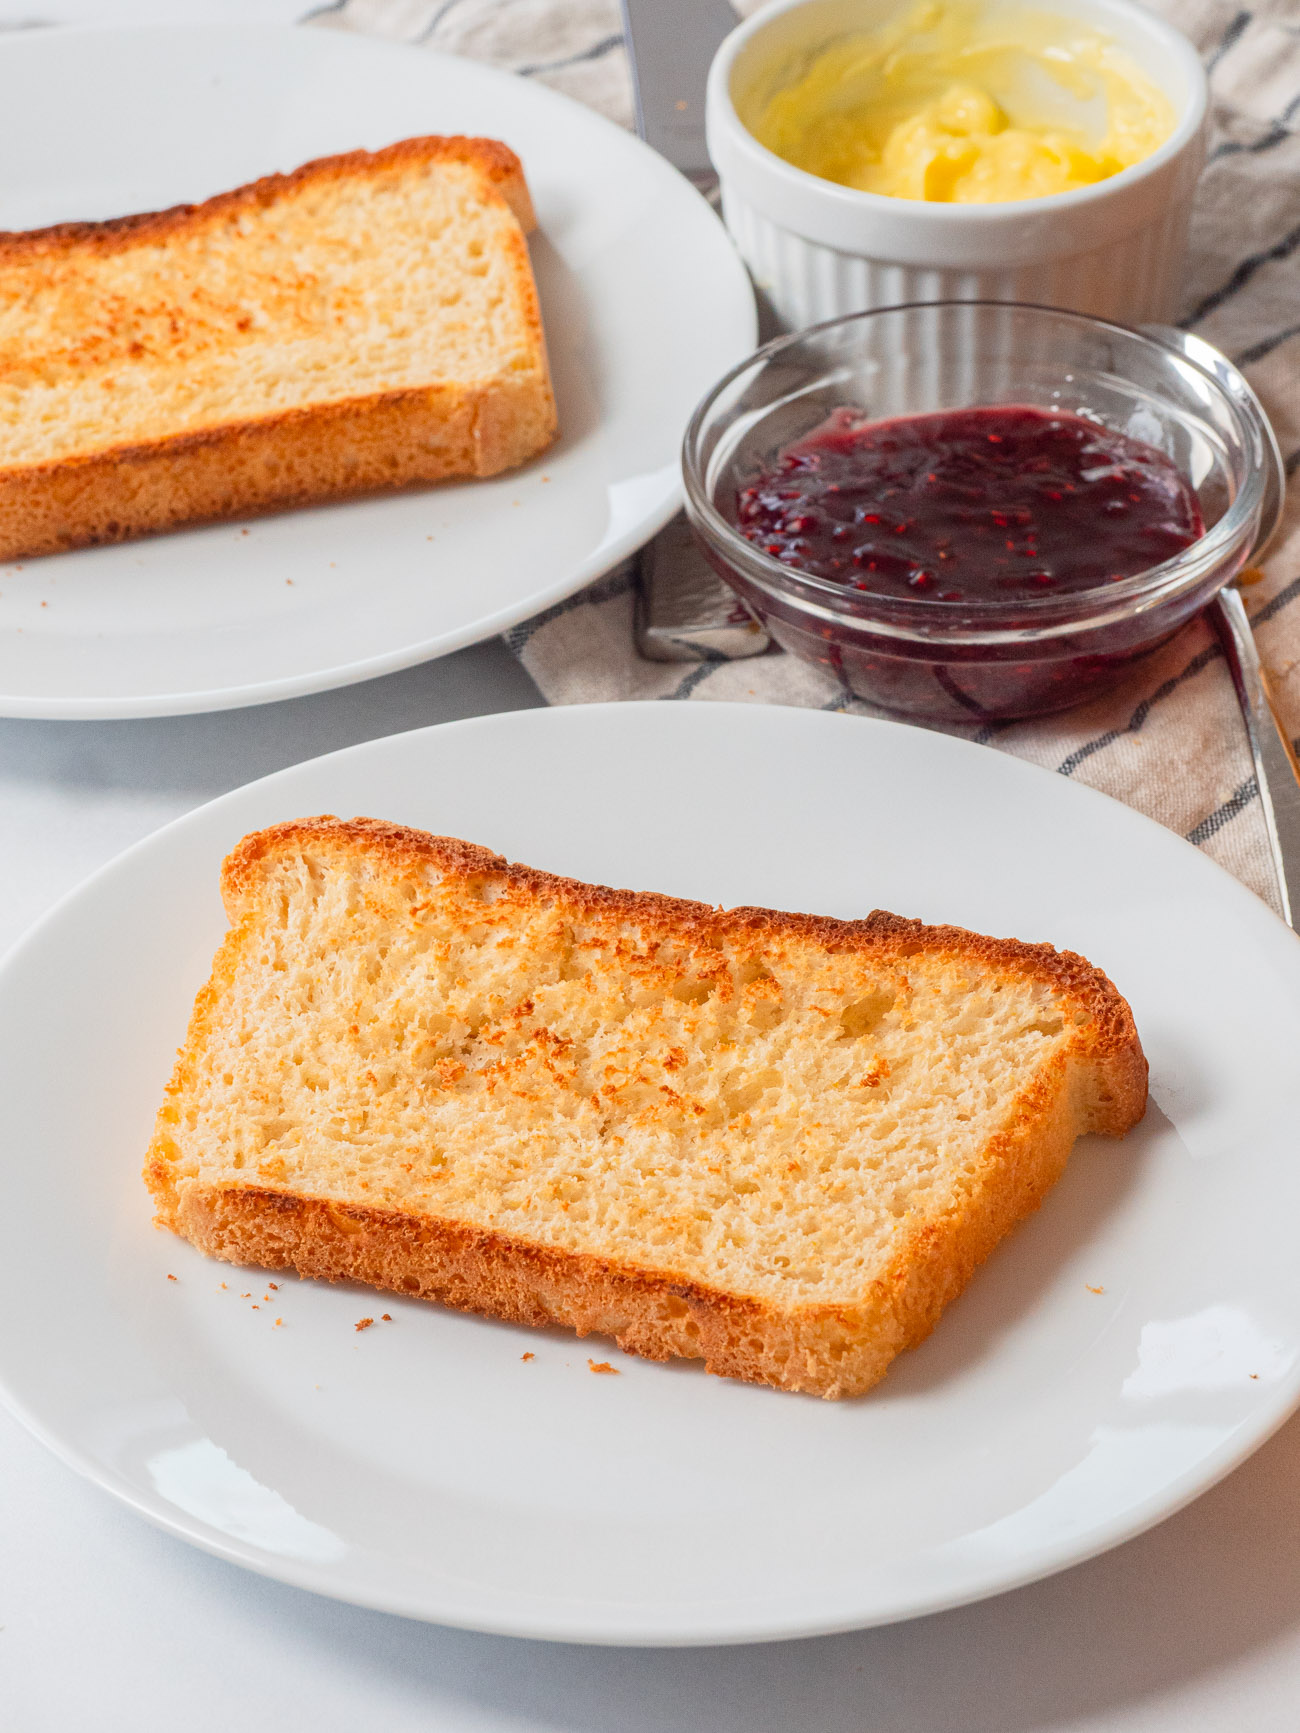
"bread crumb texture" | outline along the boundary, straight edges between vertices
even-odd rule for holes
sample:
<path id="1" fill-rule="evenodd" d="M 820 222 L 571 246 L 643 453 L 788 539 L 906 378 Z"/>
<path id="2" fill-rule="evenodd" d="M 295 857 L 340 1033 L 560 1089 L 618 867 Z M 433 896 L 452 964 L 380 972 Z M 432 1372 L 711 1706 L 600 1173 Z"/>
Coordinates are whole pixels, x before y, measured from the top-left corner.
<path id="1" fill-rule="evenodd" d="M 193 206 L 106 222 L 0 235 L 0 557 L 115 539 L 180 522 L 447 477 L 491 474 L 521 462 L 551 442 L 555 413 L 525 232 L 534 220 L 518 159 L 495 140 L 428 138 L 315 162 Z"/>
<path id="2" fill-rule="evenodd" d="M 1081 1131 L 1122 1134 L 1143 1112 L 1147 1072 L 1127 1006 L 1103 975 L 1073 955 L 875 914 L 858 923 L 698 904 L 580 884 L 511 864 L 474 846 L 368 820 L 291 822 L 248 837 L 226 862 L 223 887 L 232 926 L 196 1007 L 145 1163 L 161 1220 L 213 1255 L 335 1279 L 351 1278 L 521 1322 L 603 1332 L 639 1354 L 703 1356 L 711 1370 L 832 1397 L 873 1385 L 899 1350 L 921 1339 L 1001 1236 L 1042 1200 Z"/>

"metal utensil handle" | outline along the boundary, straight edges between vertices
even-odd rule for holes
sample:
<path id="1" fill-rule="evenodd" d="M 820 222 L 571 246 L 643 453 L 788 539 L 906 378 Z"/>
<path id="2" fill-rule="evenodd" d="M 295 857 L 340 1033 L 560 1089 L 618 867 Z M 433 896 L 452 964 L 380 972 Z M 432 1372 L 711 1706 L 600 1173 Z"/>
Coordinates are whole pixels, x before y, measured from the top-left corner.
<path id="1" fill-rule="evenodd" d="M 705 145 L 705 94 L 709 67 L 721 42 L 739 21 L 728 0 L 622 0 L 624 30 L 633 82 L 638 134 L 708 196 L 716 192 L 717 180 Z"/>
<path id="2" fill-rule="evenodd" d="M 1269 842 L 1275 865 L 1284 919 L 1294 928 L 1300 912 L 1300 763 L 1280 721 L 1241 594 L 1231 585 L 1221 592 L 1215 604 L 1219 629 L 1246 726 Z"/>
<path id="3" fill-rule="evenodd" d="M 705 105 L 708 71 L 717 48 L 739 21 L 728 0 L 621 0 L 640 137 L 671 161 L 717 209 L 719 200 L 718 183 L 705 147 Z M 658 662 L 727 661 L 764 652 L 769 646 L 768 634 L 707 563 L 680 514 L 637 556 L 635 642 L 641 657 Z"/>

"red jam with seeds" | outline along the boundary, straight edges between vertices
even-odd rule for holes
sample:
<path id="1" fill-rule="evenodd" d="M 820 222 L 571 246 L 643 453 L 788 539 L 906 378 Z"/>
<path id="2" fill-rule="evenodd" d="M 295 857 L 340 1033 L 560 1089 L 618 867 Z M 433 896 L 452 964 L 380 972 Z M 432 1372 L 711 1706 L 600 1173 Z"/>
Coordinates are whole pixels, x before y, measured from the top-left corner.
<path id="1" fill-rule="evenodd" d="M 843 408 L 740 486 L 730 512 L 737 533 L 786 568 L 787 582 L 762 581 L 714 549 L 709 556 L 785 649 L 820 662 L 857 696 L 904 714 L 971 722 L 1041 714 L 1078 705 L 1115 685 L 1129 667 L 1170 639 L 1188 613 L 1107 602 L 1108 587 L 1168 561 L 1205 534 L 1198 497 L 1163 452 L 1079 415 L 1010 404 L 872 422 Z"/>
<path id="2" fill-rule="evenodd" d="M 736 513 L 740 534 L 778 560 L 822 578 L 872 592 L 906 594 L 945 603 L 1082 591 L 1136 575 L 1171 558 L 1204 533 L 1197 498 L 1163 452 L 1078 416 L 1021 406 L 965 409 L 867 424 L 845 409 L 781 456 L 737 496 Z"/>

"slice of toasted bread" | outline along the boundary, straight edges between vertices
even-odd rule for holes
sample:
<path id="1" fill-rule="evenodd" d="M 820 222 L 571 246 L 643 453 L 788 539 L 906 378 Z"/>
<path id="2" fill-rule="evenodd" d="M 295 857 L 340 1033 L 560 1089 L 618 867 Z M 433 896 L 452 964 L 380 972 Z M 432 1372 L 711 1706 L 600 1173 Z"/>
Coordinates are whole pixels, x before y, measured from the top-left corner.
<path id="1" fill-rule="evenodd" d="M 1128 1007 L 1104 975 L 1076 955 L 878 914 L 852 922 L 696 903 L 590 886 L 519 866 L 465 843 L 363 819 L 312 818 L 249 835 L 224 863 L 223 890 L 232 926 L 197 1002 L 144 1167 L 162 1222 L 218 1258 L 364 1282 L 513 1321 L 600 1332 L 648 1357 L 702 1356 L 711 1371 L 831 1397 L 867 1390 L 900 1350 L 922 1339 L 1002 1236 L 1041 1202 L 1082 1131 L 1122 1135 L 1144 1112 L 1147 1070 Z"/>
<path id="2" fill-rule="evenodd" d="M 196 522 L 453 477 L 488 476 L 527 460 L 555 437 L 555 411 L 525 233 L 534 222 L 519 160 L 503 144 L 481 139 L 430 137 L 314 162 L 191 206 L 111 221 L 0 235 L 0 560 L 108 542 Z"/>

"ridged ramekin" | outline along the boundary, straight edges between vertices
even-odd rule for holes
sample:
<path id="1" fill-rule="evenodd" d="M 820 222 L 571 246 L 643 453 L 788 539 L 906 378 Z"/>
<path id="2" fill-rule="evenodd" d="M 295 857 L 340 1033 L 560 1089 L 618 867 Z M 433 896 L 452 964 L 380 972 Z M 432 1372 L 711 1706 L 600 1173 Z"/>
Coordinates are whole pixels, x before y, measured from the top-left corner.
<path id="1" fill-rule="evenodd" d="M 777 329 L 795 330 L 852 312 L 909 302 L 960 299 L 1006 300 L 1056 306 L 1130 324 L 1174 319 L 1193 195 L 1204 161 L 1208 114 L 1207 79 L 1195 49 L 1180 32 L 1128 0 L 1043 0 L 1036 8 L 1077 20 L 1117 41 L 1169 98 L 1177 116 L 1174 132 L 1153 155 L 1103 182 L 1065 194 L 986 205 L 959 205 L 894 198 L 845 187 L 798 169 L 761 145 L 740 119 L 736 103 L 774 61 L 807 53 L 849 32 L 869 30 L 915 5 L 915 0 L 774 0 L 725 39 L 710 70 L 707 108 L 708 147 L 720 180 L 724 218 Z"/>

